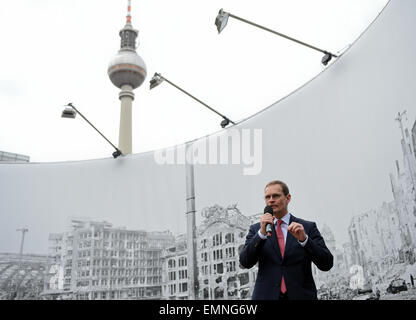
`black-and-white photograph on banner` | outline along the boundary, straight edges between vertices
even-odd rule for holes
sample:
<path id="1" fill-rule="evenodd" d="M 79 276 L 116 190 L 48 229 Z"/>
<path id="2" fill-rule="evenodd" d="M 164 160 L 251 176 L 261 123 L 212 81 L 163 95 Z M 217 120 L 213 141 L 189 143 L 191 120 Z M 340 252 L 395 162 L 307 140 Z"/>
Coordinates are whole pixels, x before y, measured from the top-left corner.
<path id="1" fill-rule="evenodd" d="M 195 4 L 189 0 L 149 3 L 125 0 L 108 3 L 72 1 L 55 3 L 22 1 L 7 8 L 21 13 L 19 21 L 0 9 L 1 39 L 16 45 L 0 78 L 0 234 L 0 300 L 239 300 L 262 299 L 381 300 L 416 300 L 416 107 L 415 57 L 416 4 L 413 0 L 365 1 L 357 5 L 344 0 L 316 1 L 316 8 L 306 0 L 266 2 L 234 1 Z M 32 18 L 39 9 L 61 26 L 73 12 L 80 22 L 57 31 L 53 23 Z M 264 236 L 261 222 L 268 205 L 281 224 Z M 16 24 L 20 25 L 14 35 L 6 35 Z"/>

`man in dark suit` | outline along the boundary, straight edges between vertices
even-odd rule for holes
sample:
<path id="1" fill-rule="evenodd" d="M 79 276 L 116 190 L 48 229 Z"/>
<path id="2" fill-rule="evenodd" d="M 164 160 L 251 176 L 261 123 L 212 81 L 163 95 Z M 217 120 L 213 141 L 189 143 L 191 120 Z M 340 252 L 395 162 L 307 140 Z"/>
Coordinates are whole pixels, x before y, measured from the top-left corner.
<path id="1" fill-rule="evenodd" d="M 317 299 L 317 291 L 312 274 L 311 261 L 322 271 L 329 271 L 333 265 L 333 256 L 326 246 L 324 241 L 315 223 L 297 218 L 288 212 L 288 205 L 291 199 L 288 187 L 284 182 L 276 180 L 267 184 L 265 188 L 265 205 L 273 207 L 273 217 L 270 213 L 262 214 L 260 222 L 250 226 L 244 247 L 240 254 L 240 264 L 246 268 L 252 268 L 258 261 L 258 273 L 253 293 L 252 299 L 278 299 L 282 300 Z M 269 222 L 273 226 L 270 238 L 266 238 L 266 226 Z"/>

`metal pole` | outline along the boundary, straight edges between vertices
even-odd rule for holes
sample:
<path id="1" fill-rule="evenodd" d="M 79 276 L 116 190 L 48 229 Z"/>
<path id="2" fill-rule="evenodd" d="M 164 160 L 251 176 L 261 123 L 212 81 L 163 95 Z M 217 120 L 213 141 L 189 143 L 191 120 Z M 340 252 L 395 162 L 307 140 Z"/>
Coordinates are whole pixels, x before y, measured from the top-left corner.
<path id="1" fill-rule="evenodd" d="M 20 231 L 22 232 L 22 236 L 20 250 L 19 257 L 19 261 L 18 265 L 19 265 L 18 269 L 19 269 L 18 273 L 20 274 L 20 272 L 22 269 L 22 263 L 23 253 L 24 241 L 25 233 L 29 231 L 27 228 L 21 228 L 23 229 L 18 229 L 15 231 Z M 20 283 L 19 281 L 16 285 L 16 299 L 18 300 L 20 297 L 19 288 L 20 290 Z"/>
<path id="2" fill-rule="evenodd" d="M 20 250 L 20 260 L 22 259 L 23 251 L 24 243 L 25 233 L 28 232 L 28 229 L 24 228 L 23 229 L 19 229 L 18 231 L 22 231 L 22 236 Z"/>
<path id="3" fill-rule="evenodd" d="M 312 49 L 316 50 L 325 54 L 329 54 L 332 56 L 337 58 L 338 56 L 329 52 L 303 42 L 293 38 L 286 35 L 270 29 L 252 22 L 229 13 L 229 16 L 241 21 L 249 24 L 254 26 L 272 33 L 278 35 L 287 39 L 295 42 L 308 47 Z"/>
<path id="4" fill-rule="evenodd" d="M 195 97 L 189 93 L 173 83 L 167 79 L 159 75 L 162 79 L 166 81 L 170 84 L 184 93 L 200 103 L 223 118 L 225 120 L 227 120 L 233 124 L 235 124 L 236 123 L 226 117 L 200 100 Z"/>
<path id="5" fill-rule="evenodd" d="M 77 108 L 70 103 L 68 105 L 72 107 L 76 112 L 80 114 L 81 117 L 97 131 L 107 142 L 111 144 L 116 151 L 120 151 L 117 147 L 108 140 L 95 126 L 85 117 L 83 115 Z"/>
<path id="6" fill-rule="evenodd" d="M 196 237 L 195 208 L 194 176 L 193 155 L 193 147 L 192 142 L 187 142 L 185 151 L 186 167 L 186 185 L 187 227 L 187 260 L 189 283 L 188 291 L 190 300 L 197 300 L 199 295 L 198 274 L 196 251 Z"/>

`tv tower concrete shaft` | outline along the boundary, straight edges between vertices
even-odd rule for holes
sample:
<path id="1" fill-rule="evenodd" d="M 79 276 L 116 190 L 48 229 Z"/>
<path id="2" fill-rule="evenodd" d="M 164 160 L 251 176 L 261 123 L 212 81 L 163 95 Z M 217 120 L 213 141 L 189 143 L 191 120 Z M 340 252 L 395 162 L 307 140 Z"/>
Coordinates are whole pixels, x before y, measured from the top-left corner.
<path id="1" fill-rule="evenodd" d="M 134 97 L 133 88 L 127 84 L 122 86 L 119 96 L 121 103 L 120 123 L 119 132 L 119 148 L 123 154 L 132 154 L 132 104 Z"/>

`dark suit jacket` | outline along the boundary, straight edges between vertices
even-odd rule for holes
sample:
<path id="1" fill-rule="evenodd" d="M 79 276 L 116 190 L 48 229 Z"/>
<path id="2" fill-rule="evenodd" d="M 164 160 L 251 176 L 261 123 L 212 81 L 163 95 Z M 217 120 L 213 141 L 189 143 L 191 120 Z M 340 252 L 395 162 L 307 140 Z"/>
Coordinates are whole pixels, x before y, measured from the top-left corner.
<path id="1" fill-rule="evenodd" d="M 240 254 L 240 262 L 243 267 L 248 268 L 252 268 L 258 261 L 258 273 L 252 297 L 253 300 L 259 299 L 279 299 L 282 274 L 284 277 L 289 299 L 317 299 L 317 291 L 312 274 L 311 261 L 322 271 L 329 271 L 333 265 L 333 256 L 326 246 L 324 240 L 317 228 L 316 223 L 299 219 L 291 215 L 290 222 L 296 222 L 302 224 L 308 237 L 306 245 L 302 247 L 298 240 L 288 232 L 286 240 L 284 258 L 282 257 L 274 228 L 270 238 L 263 240 L 257 235 L 260 228 L 260 222 L 252 225 L 246 238 L 245 246 Z"/>

